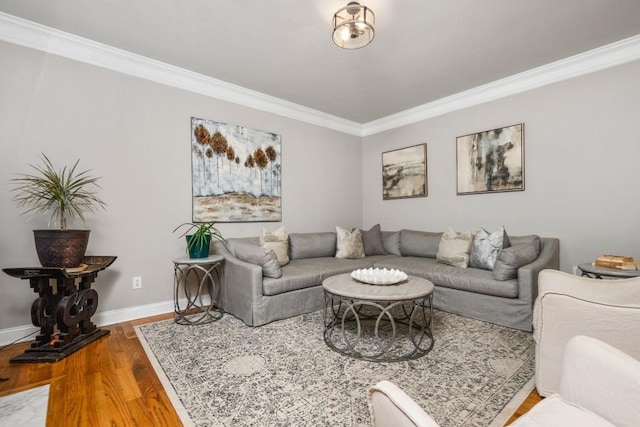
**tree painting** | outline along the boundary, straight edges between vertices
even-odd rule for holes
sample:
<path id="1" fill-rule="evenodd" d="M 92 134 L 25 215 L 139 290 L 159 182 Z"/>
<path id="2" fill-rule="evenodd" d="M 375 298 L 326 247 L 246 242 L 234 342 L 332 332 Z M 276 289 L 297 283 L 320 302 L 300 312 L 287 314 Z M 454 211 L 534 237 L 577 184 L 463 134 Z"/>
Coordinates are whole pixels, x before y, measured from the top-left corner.
<path id="1" fill-rule="evenodd" d="M 204 119 L 191 118 L 193 221 L 241 222 L 252 221 L 281 221 L 281 137 L 277 134 Z"/>

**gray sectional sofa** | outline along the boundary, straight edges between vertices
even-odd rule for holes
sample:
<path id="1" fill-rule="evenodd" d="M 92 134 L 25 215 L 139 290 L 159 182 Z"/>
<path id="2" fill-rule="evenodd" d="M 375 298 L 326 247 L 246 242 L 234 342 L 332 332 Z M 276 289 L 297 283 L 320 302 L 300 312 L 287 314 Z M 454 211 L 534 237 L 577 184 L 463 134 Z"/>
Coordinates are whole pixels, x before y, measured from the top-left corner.
<path id="1" fill-rule="evenodd" d="M 395 232 L 382 232 L 385 254 L 353 259 L 336 258 L 336 232 L 289 234 L 289 248 L 290 262 L 282 267 L 274 277 L 267 277 L 262 265 L 243 261 L 237 257 L 236 249 L 250 245 L 259 246 L 259 238 L 229 238 L 226 243 L 214 242 L 214 252 L 226 258 L 222 283 L 222 306 L 225 311 L 244 321 L 247 325 L 256 326 L 320 309 L 324 302 L 322 281 L 328 277 L 362 268 L 375 267 L 400 269 L 408 274 L 425 278 L 433 282 L 435 286 L 433 305 L 437 309 L 521 330 L 532 331 L 532 307 L 537 294 L 538 274 L 542 269 L 559 269 L 559 240 L 555 238 L 540 238 L 536 236 L 509 236 L 511 247 L 520 248 L 533 243 L 537 257 L 531 262 L 513 269 L 514 279 L 496 280 L 492 271 L 475 268 L 462 268 L 438 262 L 436 256 L 443 233 L 406 230 Z"/>

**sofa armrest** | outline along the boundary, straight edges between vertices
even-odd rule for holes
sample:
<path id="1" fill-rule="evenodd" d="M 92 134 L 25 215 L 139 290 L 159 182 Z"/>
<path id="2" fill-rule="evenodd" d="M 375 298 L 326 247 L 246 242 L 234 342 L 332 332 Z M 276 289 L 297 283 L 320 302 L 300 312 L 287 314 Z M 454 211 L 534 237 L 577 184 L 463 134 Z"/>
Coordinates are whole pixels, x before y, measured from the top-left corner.
<path id="1" fill-rule="evenodd" d="M 253 313 L 253 307 L 258 305 L 263 296 L 263 290 L 262 286 L 263 272 L 262 267 L 254 264 L 243 261 L 237 258 L 220 242 L 214 242 L 214 253 L 221 255 L 225 258 L 225 264 L 222 279 L 222 307 L 225 311 L 230 313 L 244 321 L 248 326 L 254 326 Z"/>
<path id="2" fill-rule="evenodd" d="M 596 339 L 580 335 L 572 338 L 567 344 L 564 356 L 559 394 L 566 400 L 576 405 L 584 408 L 596 414 L 619 427 L 636 426 L 640 417 L 640 361 L 605 343 Z"/>
<path id="3" fill-rule="evenodd" d="M 559 239 L 555 238 L 541 238 L 542 247 L 539 256 L 532 262 L 519 268 L 518 271 L 518 298 L 530 301 L 532 306 L 538 294 L 538 277 L 540 272 L 545 269 L 559 269 Z"/>

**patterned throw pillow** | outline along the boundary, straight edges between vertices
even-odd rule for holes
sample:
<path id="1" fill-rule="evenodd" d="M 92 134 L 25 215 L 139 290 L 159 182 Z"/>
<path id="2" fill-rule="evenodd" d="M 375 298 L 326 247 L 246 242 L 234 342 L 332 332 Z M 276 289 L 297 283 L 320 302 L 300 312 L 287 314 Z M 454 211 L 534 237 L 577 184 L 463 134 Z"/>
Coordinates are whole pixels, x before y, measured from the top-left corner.
<path id="1" fill-rule="evenodd" d="M 289 247 L 288 235 L 284 226 L 274 231 L 269 231 L 263 228 L 262 233 L 260 236 L 260 245 L 264 248 L 272 249 L 275 253 L 277 257 L 279 265 L 283 266 L 289 263 L 288 249 Z"/>
<path id="2" fill-rule="evenodd" d="M 470 267 L 488 270 L 493 270 L 496 260 L 502 249 L 509 246 L 509 240 L 503 225 L 497 231 L 490 233 L 483 228 L 479 229 L 474 238 L 470 254 Z"/>
<path id="3" fill-rule="evenodd" d="M 469 254 L 473 240 L 473 236 L 471 232 L 457 232 L 450 227 L 447 231 L 443 233 L 438 249 L 436 257 L 438 262 L 444 263 L 463 268 L 467 268 L 469 264 Z"/>
<path id="4" fill-rule="evenodd" d="M 352 232 L 344 228 L 336 226 L 337 242 L 336 246 L 337 250 L 335 257 L 338 258 L 352 259 L 365 257 L 364 247 L 361 234 L 361 230 L 356 229 Z"/>

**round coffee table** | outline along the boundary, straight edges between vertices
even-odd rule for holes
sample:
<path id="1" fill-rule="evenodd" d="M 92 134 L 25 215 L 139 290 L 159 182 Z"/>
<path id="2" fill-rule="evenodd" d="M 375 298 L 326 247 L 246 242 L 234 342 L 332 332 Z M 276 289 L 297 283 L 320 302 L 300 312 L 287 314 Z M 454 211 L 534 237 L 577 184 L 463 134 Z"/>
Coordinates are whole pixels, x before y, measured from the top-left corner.
<path id="1" fill-rule="evenodd" d="M 432 300 L 434 285 L 428 280 L 412 276 L 400 283 L 391 285 L 372 285 L 358 282 L 348 274 L 342 274 L 323 280 L 323 287 L 325 296 L 324 317 L 324 341 L 333 350 L 341 354 L 360 359 L 379 362 L 392 362 L 416 359 L 425 355 L 433 348 L 434 342 L 432 330 Z"/>

